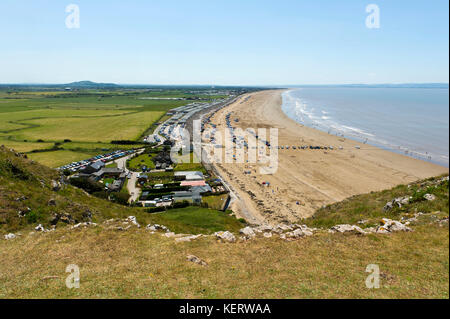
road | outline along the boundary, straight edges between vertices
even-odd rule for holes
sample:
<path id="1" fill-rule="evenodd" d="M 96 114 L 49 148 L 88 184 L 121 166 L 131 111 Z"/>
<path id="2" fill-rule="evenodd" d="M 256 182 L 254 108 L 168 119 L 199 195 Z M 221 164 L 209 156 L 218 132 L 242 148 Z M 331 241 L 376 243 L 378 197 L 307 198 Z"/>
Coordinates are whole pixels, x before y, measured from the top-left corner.
<path id="1" fill-rule="evenodd" d="M 128 193 L 130 194 L 129 203 L 130 203 L 139 199 L 140 192 L 141 192 L 140 188 L 136 187 L 136 184 L 139 173 L 130 171 L 126 166 L 126 163 L 128 159 L 129 159 L 136 154 L 137 155 L 141 154 L 145 149 L 140 149 L 135 153 L 118 159 L 114 161 L 113 162 L 116 163 L 118 168 L 123 169 L 126 173 L 127 174 L 131 174 L 130 178 L 128 180 L 127 185 Z M 109 163 L 106 164 L 111 164 L 112 162 Z"/>

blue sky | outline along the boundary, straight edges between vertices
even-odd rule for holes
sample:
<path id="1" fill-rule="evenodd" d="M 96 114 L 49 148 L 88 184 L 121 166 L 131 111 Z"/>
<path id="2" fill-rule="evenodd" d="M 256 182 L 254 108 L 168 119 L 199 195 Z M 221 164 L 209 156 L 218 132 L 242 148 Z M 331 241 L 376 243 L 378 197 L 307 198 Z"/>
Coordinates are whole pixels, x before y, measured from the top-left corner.
<path id="1" fill-rule="evenodd" d="M 183 84 L 272 85 L 364 83 L 448 82 L 449 35 L 448 0 L 419 1 L 413 0 L 308 0 L 237 0 L 142 1 L 90 0 L 1 0 L 0 5 L 0 83 L 64 83 L 81 80 L 135 84 Z M 376 3 L 380 9 L 380 29 L 368 29 L 365 24 L 367 4 Z M 72 3 L 80 7 L 80 29 L 67 29 L 65 23 L 67 15 L 65 8 Z"/>

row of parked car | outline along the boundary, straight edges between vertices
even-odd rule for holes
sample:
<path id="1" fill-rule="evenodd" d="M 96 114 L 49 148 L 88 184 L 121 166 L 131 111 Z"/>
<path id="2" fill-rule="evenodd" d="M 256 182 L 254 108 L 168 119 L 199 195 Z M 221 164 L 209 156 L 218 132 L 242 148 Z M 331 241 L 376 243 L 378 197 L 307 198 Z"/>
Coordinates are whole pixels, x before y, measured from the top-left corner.
<path id="1" fill-rule="evenodd" d="M 109 162 L 121 157 L 126 156 L 130 154 L 135 152 L 135 150 L 118 150 L 106 154 L 98 155 L 89 159 L 83 160 L 77 162 L 73 162 L 67 165 L 62 166 L 58 169 L 63 170 L 68 170 L 72 172 L 76 172 L 85 168 L 88 166 L 97 162 L 102 162 L 104 163 Z"/>

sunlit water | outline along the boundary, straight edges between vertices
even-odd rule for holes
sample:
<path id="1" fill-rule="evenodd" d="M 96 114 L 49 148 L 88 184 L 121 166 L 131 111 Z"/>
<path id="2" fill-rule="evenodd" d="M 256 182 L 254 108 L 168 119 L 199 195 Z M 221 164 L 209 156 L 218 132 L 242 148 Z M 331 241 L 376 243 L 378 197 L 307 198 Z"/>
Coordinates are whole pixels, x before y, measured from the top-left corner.
<path id="1" fill-rule="evenodd" d="M 334 135 L 340 135 L 410 156 L 440 164 L 449 167 L 449 100 L 448 89 L 420 88 L 335 88 L 305 88 L 289 90 L 283 94 L 283 102 L 282 109 L 289 117 L 302 124 L 319 129 Z"/>

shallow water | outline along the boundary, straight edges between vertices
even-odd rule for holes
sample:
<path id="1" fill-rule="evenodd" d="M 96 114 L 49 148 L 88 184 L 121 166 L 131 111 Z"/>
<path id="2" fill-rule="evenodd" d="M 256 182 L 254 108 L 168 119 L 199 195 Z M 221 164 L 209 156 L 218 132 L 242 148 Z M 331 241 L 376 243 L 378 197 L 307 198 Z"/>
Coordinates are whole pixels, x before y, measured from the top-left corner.
<path id="1" fill-rule="evenodd" d="M 334 88 L 307 88 L 295 89 L 284 92 L 282 109 L 289 117 L 302 124 L 319 129 L 334 135 L 340 135 L 410 156 L 449 167 L 449 100 L 448 89 L 420 88 L 350 88 L 336 87 Z"/>

